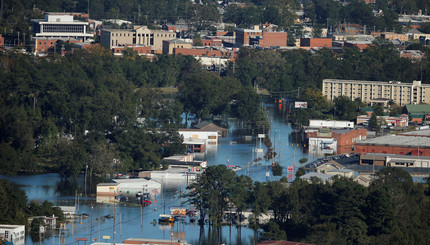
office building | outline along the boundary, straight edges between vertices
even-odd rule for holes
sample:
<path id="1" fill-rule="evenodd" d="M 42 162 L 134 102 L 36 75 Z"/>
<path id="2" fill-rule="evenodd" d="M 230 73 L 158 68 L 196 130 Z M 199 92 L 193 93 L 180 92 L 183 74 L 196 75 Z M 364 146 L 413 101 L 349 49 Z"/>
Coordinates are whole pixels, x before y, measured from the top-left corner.
<path id="1" fill-rule="evenodd" d="M 73 14 L 63 13 L 51 13 L 45 13 L 45 19 L 31 19 L 31 23 L 33 24 L 33 29 L 34 37 L 39 38 L 63 39 L 68 38 L 73 38 L 80 39 L 84 41 L 89 38 L 93 37 L 93 34 L 87 32 L 88 22 L 86 22 L 75 20 Z"/>

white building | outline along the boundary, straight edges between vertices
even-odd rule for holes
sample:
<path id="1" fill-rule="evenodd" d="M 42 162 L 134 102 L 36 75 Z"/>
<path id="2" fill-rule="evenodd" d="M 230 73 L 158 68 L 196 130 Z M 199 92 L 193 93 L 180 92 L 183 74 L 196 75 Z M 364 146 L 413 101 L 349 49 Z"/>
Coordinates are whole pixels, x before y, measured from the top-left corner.
<path id="1" fill-rule="evenodd" d="M 33 29 L 34 37 L 53 38 L 73 38 L 80 39 L 84 41 L 88 38 L 92 38 L 93 34 L 87 32 L 88 22 L 78 21 L 73 19 L 73 15 L 65 13 L 45 13 L 45 19 L 31 19 L 31 23 L 33 24 Z"/>
<path id="2" fill-rule="evenodd" d="M 25 225 L 6 225 L 0 224 L 0 238 L 4 238 L 6 241 L 13 242 L 13 244 L 22 245 L 26 244 L 25 243 Z"/>
<path id="3" fill-rule="evenodd" d="M 206 144 L 217 144 L 218 142 L 218 131 L 214 130 L 208 130 L 206 131 L 198 129 L 180 129 L 179 128 L 178 133 L 184 137 L 184 139 L 192 138 L 195 139 L 202 139 L 206 141 Z"/>
<path id="4" fill-rule="evenodd" d="M 309 127 L 312 128 L 349 128 L 353 129 L 354 127 L 354 122 L 347 121 L 343 121 L 325 120 L 318 120 L 310 119 L 309 122 Z"/>
<path id="5" fill-rule="evenodd" d="M 309 153 L 312 154 L 320 155 L 329 154 L 336 154 L 337 152 L 337 140 L 334 138 L 322 138 L 310 137 L 309 140 Z"/>
<path id="6" fill-rule="evenodd" d="M 153 180 L 150 180 L 142 178 L 131 178 L 129 179 L 113 179 L 113 181 L 120 184 L 118 188 L 119 189 L 119 193 L 117 194 L 134 194 L 140 191 L 147 192 L 157 191 L 160 192 L 161 190 L 161 185 L 160 183 Z"/>

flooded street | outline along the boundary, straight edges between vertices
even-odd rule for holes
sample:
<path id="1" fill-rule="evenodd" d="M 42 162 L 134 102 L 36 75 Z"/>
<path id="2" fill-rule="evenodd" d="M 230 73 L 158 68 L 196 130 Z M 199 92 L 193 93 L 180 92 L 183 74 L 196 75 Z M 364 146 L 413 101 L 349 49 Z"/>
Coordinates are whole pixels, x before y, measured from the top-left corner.
<path id="1" fill-rule="evenodd" d="M 254 236 L 254 231 L 245 227 L 239 229 L 235 226 L 223 226 L 220 234 L 205 225 L 202 230 L 197 222 L 191 223 L 188 219 L 182 222 L 175 222 L 174 226 L 156 224 L 159 214 L 169 213 L 170 207 L 177 207 L 181 206 L 180 192 L 185 190 L 186 182 L 163 182 L 163 192 L 153 197 L 153 204 L 142 209 L 132 197 L 129 202 L 114 205 L 96 203 L 94 194 L 80 197 L 78 206 L 77 200 L 70 190 L 61 183 L 58 174 L 45 174 L 32 176 L 0 176 L 0 178 L 6 178 L 20 185 L 30 200 L 36 199 L 41 201 L 48 200 L 59 206 L 76 206 L 78 212 L 88 214 L 87 218 L 66 224 L 65 230 L 56 230 L 54 234 L 40 239 L 27 233 L 26 244 L 89 244 L 95 240 L 103 242 L 120 242 L 128 238 L 149 238 L 174 240 L 183 239 L 192 244 L 211 244 L 215 241 L 221 241 L 226 244 L 251 244 Z M 252 131 L 242 129 L 237 121 L 229 120 L 229 137 L 221 138 L 218 145 L 208 147 L 207 154 L 199 157 L 208 161 L 208 166 L 220 164 L 241 166 L 243 169 L 236 174 L 246 174 L 256 181 L 276 180 L 280 178 L 273 176 L 270 167 L 273 160 L 262 160 L 255 164 L 251 164 L 255 158 L 262 157 L 266 151 L 266 146 L 261 142 L 261 148 L 265 151 L 260 153 L 255 149 L 260 147 L 260 141 L 253 135 L 251 140 L 245 141 L 245 136 L 252 136 Z M 308 158 L 310 162 L 313 158 L 304 153 L 301 146 L 291 136 L 292 128 L 287 122 L 285 112 L 271 104 L 264 104 L 264 108 L 271 123 L 270 136 L 273 146 L 278 154 L 274 160 L 283 167 L 283 176 L 287 176 L 292 180 L 294 175 L 293 171 L 287 172 L 288 169 L 298 170 L 300 158 Z M 77 238 L 88 238 L 88 242 L 75 240 Z M 294 169 L 294 159 L 297 164 Z M 112 215 L 111 219 L 108 215 Z"/>

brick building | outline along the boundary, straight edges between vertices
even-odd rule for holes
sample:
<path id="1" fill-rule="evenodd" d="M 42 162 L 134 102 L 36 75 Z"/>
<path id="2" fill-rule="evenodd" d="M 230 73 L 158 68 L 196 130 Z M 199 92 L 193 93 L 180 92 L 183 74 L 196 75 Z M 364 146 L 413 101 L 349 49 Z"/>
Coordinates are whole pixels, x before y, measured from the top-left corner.
<path id="1" fill-rule="evenodd" d="M 423 130 L 419 131 L 415 131 L 402 134 L 383 136 L 358 142 L 355 146 L 355 152 L 363 154 L 368 153 L 379 153 L 390 154 L 403 155 L 430 156 L 430 130 Z"/>
<path id="2" fill-rule="evenodd" d="M 130 49 L 131 49 L 140 55 L 151 54 L 152 52 L 152 48 L 149 46 L 132 45 L 128 45 L 126 46 L 116 47 L 112 48 L 112 51 L 114 55 L 122 55 L 125 50 Z"/>
<path id="3" fill-rule="evenodd" d="M 328 143 L 326 142 L 336 141 L 336 149 L 333 149 L 333 152 L 328 152 L 326 153 L 339 154 L 350 153 L 354 151 L 354 147 L 356 142 L 367 138 L 367 130 L 362 128 L 352 129 L 336 129 L 322 128 L 318 129 L 314 128 L 309 128 L 305 130 L 305 138 L 308 142 L 310 154 L 313 148 L 315 152 L 325 153 L 327 149 L 323 145 Z M 312 146 L 310 139 L 314 139 L 317 143 L 321 144 L 317 146 Z"/>
<path id="4" fill-rule="evenodd" d="M 254 26 L 253 29 L 248 29 L 236 28 L 236 44 L 239 46 L 246 46 L 251 45 L 250 41 L 252 38 L 256 38 L 260 36 L 262 36 L 262 29 L 261 31 L 258 25 L 256 26 Z"/>
<path id="5" fill-rule="evenodd" d="M 34 46 L 34 52 L 36 53 L 55 52 L 56 47 L 55 46 L 58 42 L 62 41 L 68 43 L 81 43 L 81 40 L 79 39 L 67 39 L 49 38 L 33 38 Z"/>
<path id="6" fill-rule="evenodd" d="M 324 47 L 332 47 L 332 39 L 330 38 L 301 38 L 300 41 L 300 47 L 303 48 L 307 48 Z"/>
<path id="7" fill-rule="evenodd" d="M 368 41 L 345 41 L 344 43 L 344 47 L 357 47 L 362 51 L 367 48 L 375 45 L 372 42 Z"/>
<path id="8" fill-rule="evenodd" d="M 287 32 L 275 32 L 263 31 L 262 34 L 262 38 L 259 38 L 257 43 L 256 44 L 260 47 L 268 48 L 273 47 L 286 47 L 287 45 Z"/>
<path id="9" fill-rule="evenodd" d="M 202 46 L 213 47 L 222 47 L 223 45 L 222 39 L 214 37 L 205 37 L 201 39 L 202 45 Z"/>
<path id="10" fill-rule="evenodd" d="M 0 48 L 4 48 L 4 42 L 5 44 L 4 38 L 4 36 L 3 38 L 1 34 L 0 37 Z"/>

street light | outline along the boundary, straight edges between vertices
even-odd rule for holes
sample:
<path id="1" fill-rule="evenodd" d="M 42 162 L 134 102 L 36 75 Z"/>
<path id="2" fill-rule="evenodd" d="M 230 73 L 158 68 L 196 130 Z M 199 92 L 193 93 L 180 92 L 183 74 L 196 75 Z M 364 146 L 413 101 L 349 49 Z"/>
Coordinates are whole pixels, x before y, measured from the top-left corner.
<path id="1" fill-rule="evenodd" d="M 87 195 L 86 191 L 87 183 L 87 173 L 88 165 L 86 165 L 85 173 L 84 184 L 84 191 L 86 197 Z"/>

